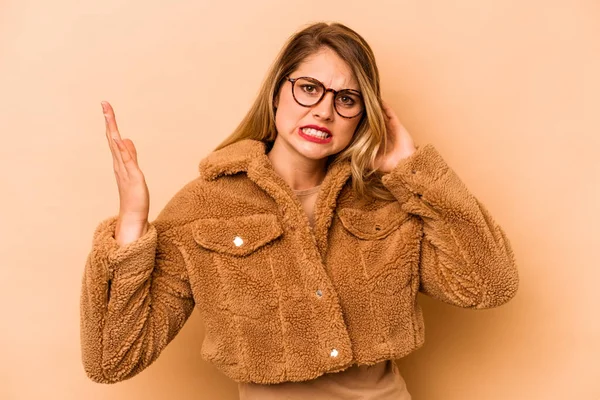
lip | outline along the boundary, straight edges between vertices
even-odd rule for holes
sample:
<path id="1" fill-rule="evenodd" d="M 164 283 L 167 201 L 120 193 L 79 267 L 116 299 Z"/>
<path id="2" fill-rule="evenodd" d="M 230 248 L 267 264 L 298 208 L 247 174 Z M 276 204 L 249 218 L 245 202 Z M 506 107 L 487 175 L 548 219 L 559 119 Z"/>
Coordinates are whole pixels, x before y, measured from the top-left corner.
<path id="1" fill-rule="evenodd" d="M 298 128 L 298 135 L 304 139 L 311 142 L 322 144 L 326 144 L 331 142 L 332 138 L 332 136 L 328 136 L 327 138 L 323 139 L 305 134 L 302 130 L 302 128 Z"/>
<path id="2" fill-rule="evenodd" d="M 310 128 L 314 129 L 319 130 L 328 134 L 331 136 L 332 135 L 330 131 L 327 128 L 315 125 L 306 125 L 299 128 L 301 129 L 306 128 Z"/>

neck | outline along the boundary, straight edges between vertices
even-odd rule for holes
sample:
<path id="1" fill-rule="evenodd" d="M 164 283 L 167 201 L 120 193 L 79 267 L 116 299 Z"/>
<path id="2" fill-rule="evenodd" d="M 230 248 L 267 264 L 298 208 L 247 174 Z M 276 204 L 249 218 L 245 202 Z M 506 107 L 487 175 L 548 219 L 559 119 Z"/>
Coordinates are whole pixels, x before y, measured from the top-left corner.
<path id="1" fill-rule="evenodd" d="M 305 157 L 292 149 L 288 149 L 284 144 L 277 144 L 282 141 L 275 140 L 272 148 L 267 155 L 276 173 L 281 176 L 286 183 L 294 190 L 302 190 L 314 187 L 320 185 L 326 174 L 326 169 L 327 159 L 310 159 Z"/>

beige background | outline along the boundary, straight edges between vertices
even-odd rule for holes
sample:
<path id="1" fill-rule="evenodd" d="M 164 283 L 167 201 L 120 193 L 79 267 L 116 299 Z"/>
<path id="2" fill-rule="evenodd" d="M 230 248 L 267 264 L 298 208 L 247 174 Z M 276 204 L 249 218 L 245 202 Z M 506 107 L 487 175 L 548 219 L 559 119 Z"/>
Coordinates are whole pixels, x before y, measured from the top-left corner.
<path id="1" fill-rule="evenodd" d="M 76 1 L 0 0 L 0 177 L 3 191 L 1 209 L 1 329 L 0 399 L 237 399 L 236 385 L 199 357 L 203 324 L 196 312 L 155 364 L 133 379 L 114 385 L 97 385 L 86 378 L 81 365 L 79 343 L 79 294 L 82 271 L 96 224 L 118 211 L 117 191 L 99 102 L 105 98 L 113 103 L 123 136 L 134 139 L 151 193 L 151 220 L 182 185 L 197 176 L 197 163 L 235 127 L 249 107 L 268 68 L 285 39 L 304 24 L 318 20 L 341 21 L 358 31 L 371 43 L 379 63 L 385 96 L 418 143 L 433 143 L 476 196 L 485 203 L 512 240 L 522 280 L 518 295 L 504 307 L 483 311 L 462 310 L 422 297 L 426 321 L 426 345 L 398 363 L 415 400 L 503 400 L 600 399 L 600 291 L 599 234 L 600 188 L 600 1 L 585 1 L 441 1 L 265 1 L 238 2 L 176 1 Z"/>

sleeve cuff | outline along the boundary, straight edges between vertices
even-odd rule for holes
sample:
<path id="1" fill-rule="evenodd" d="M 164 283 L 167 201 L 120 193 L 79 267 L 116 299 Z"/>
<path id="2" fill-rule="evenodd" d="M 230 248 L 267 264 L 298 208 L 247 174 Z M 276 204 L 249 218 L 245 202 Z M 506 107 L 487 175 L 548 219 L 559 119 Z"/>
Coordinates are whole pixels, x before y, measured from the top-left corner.
<path id="1" fill-rule="evenodd" d="M 147 232 L 138 239 L 123 246 L 119 245 L 114 237 L 118 216 L 113 216 L 102 221 L 98 226 L 95 231 L 93 239 L 93 248 L 95 253 L 99 256 L 104 259 L 109 278 L 112 278 L 113 274 L 120 264 L 126 263 L 126 261 L 138 259 L 142 255 L 155 253 L 157 241 L 157 231 L 155 226 L 151 222 Z"/>
<path id="2" fill-rule="evenodd" d="M 400 161 L 392 171 L 382 176 L 382 182 L 400 202 L 407 202 L 415 197 L 421 198 L 427 189 L 433 186 L 447 171 L 449 167 L 439 153 L 432 144 L 427 144 L 421 147 L 417 147 L 416 151 L 410 156 Z"/>

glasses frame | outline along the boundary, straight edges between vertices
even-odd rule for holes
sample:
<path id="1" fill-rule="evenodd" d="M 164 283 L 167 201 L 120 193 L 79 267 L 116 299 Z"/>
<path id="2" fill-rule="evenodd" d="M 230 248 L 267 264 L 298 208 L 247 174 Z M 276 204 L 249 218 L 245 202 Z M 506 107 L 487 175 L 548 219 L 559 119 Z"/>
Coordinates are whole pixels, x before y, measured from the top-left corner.
<path id="1" fill-rule="evenodd" d="M 292 93 L 293 97 L 297 104 L 301 106 L 309 108 L 314 106 L 320 103 L 328 92 L 332 92 L 334 96 L 333 97 L 333 102 L 334 108 L 337 114 L 341 117 L 346 119 L 350 119 L 355 118 L 360 115 L 364 112 L 364 103 L 362 95 L 359 91 L 352 89 L 342 89 L 338 91 L 331 88 L 326 88 L 324 84 L 315 78 L 304 76 L 295 78 L 291 78 L 289 75 L 284 78 L 292 84 Z M 320 85 L 323 89 L 322 94 L 318 101 L 311 105 L 305 105 L 299 102 L 296 98 L 294 91 L 295 82 L 300 79 L 306 79 L 314 82 Z M 357 94 L 361 99 L 363 106 L 360 112 L 353 116 L 348 117 L 343 115 L 338 111 L 335 100 L 339 92 L 349 92 L 353 94 Z"/>

